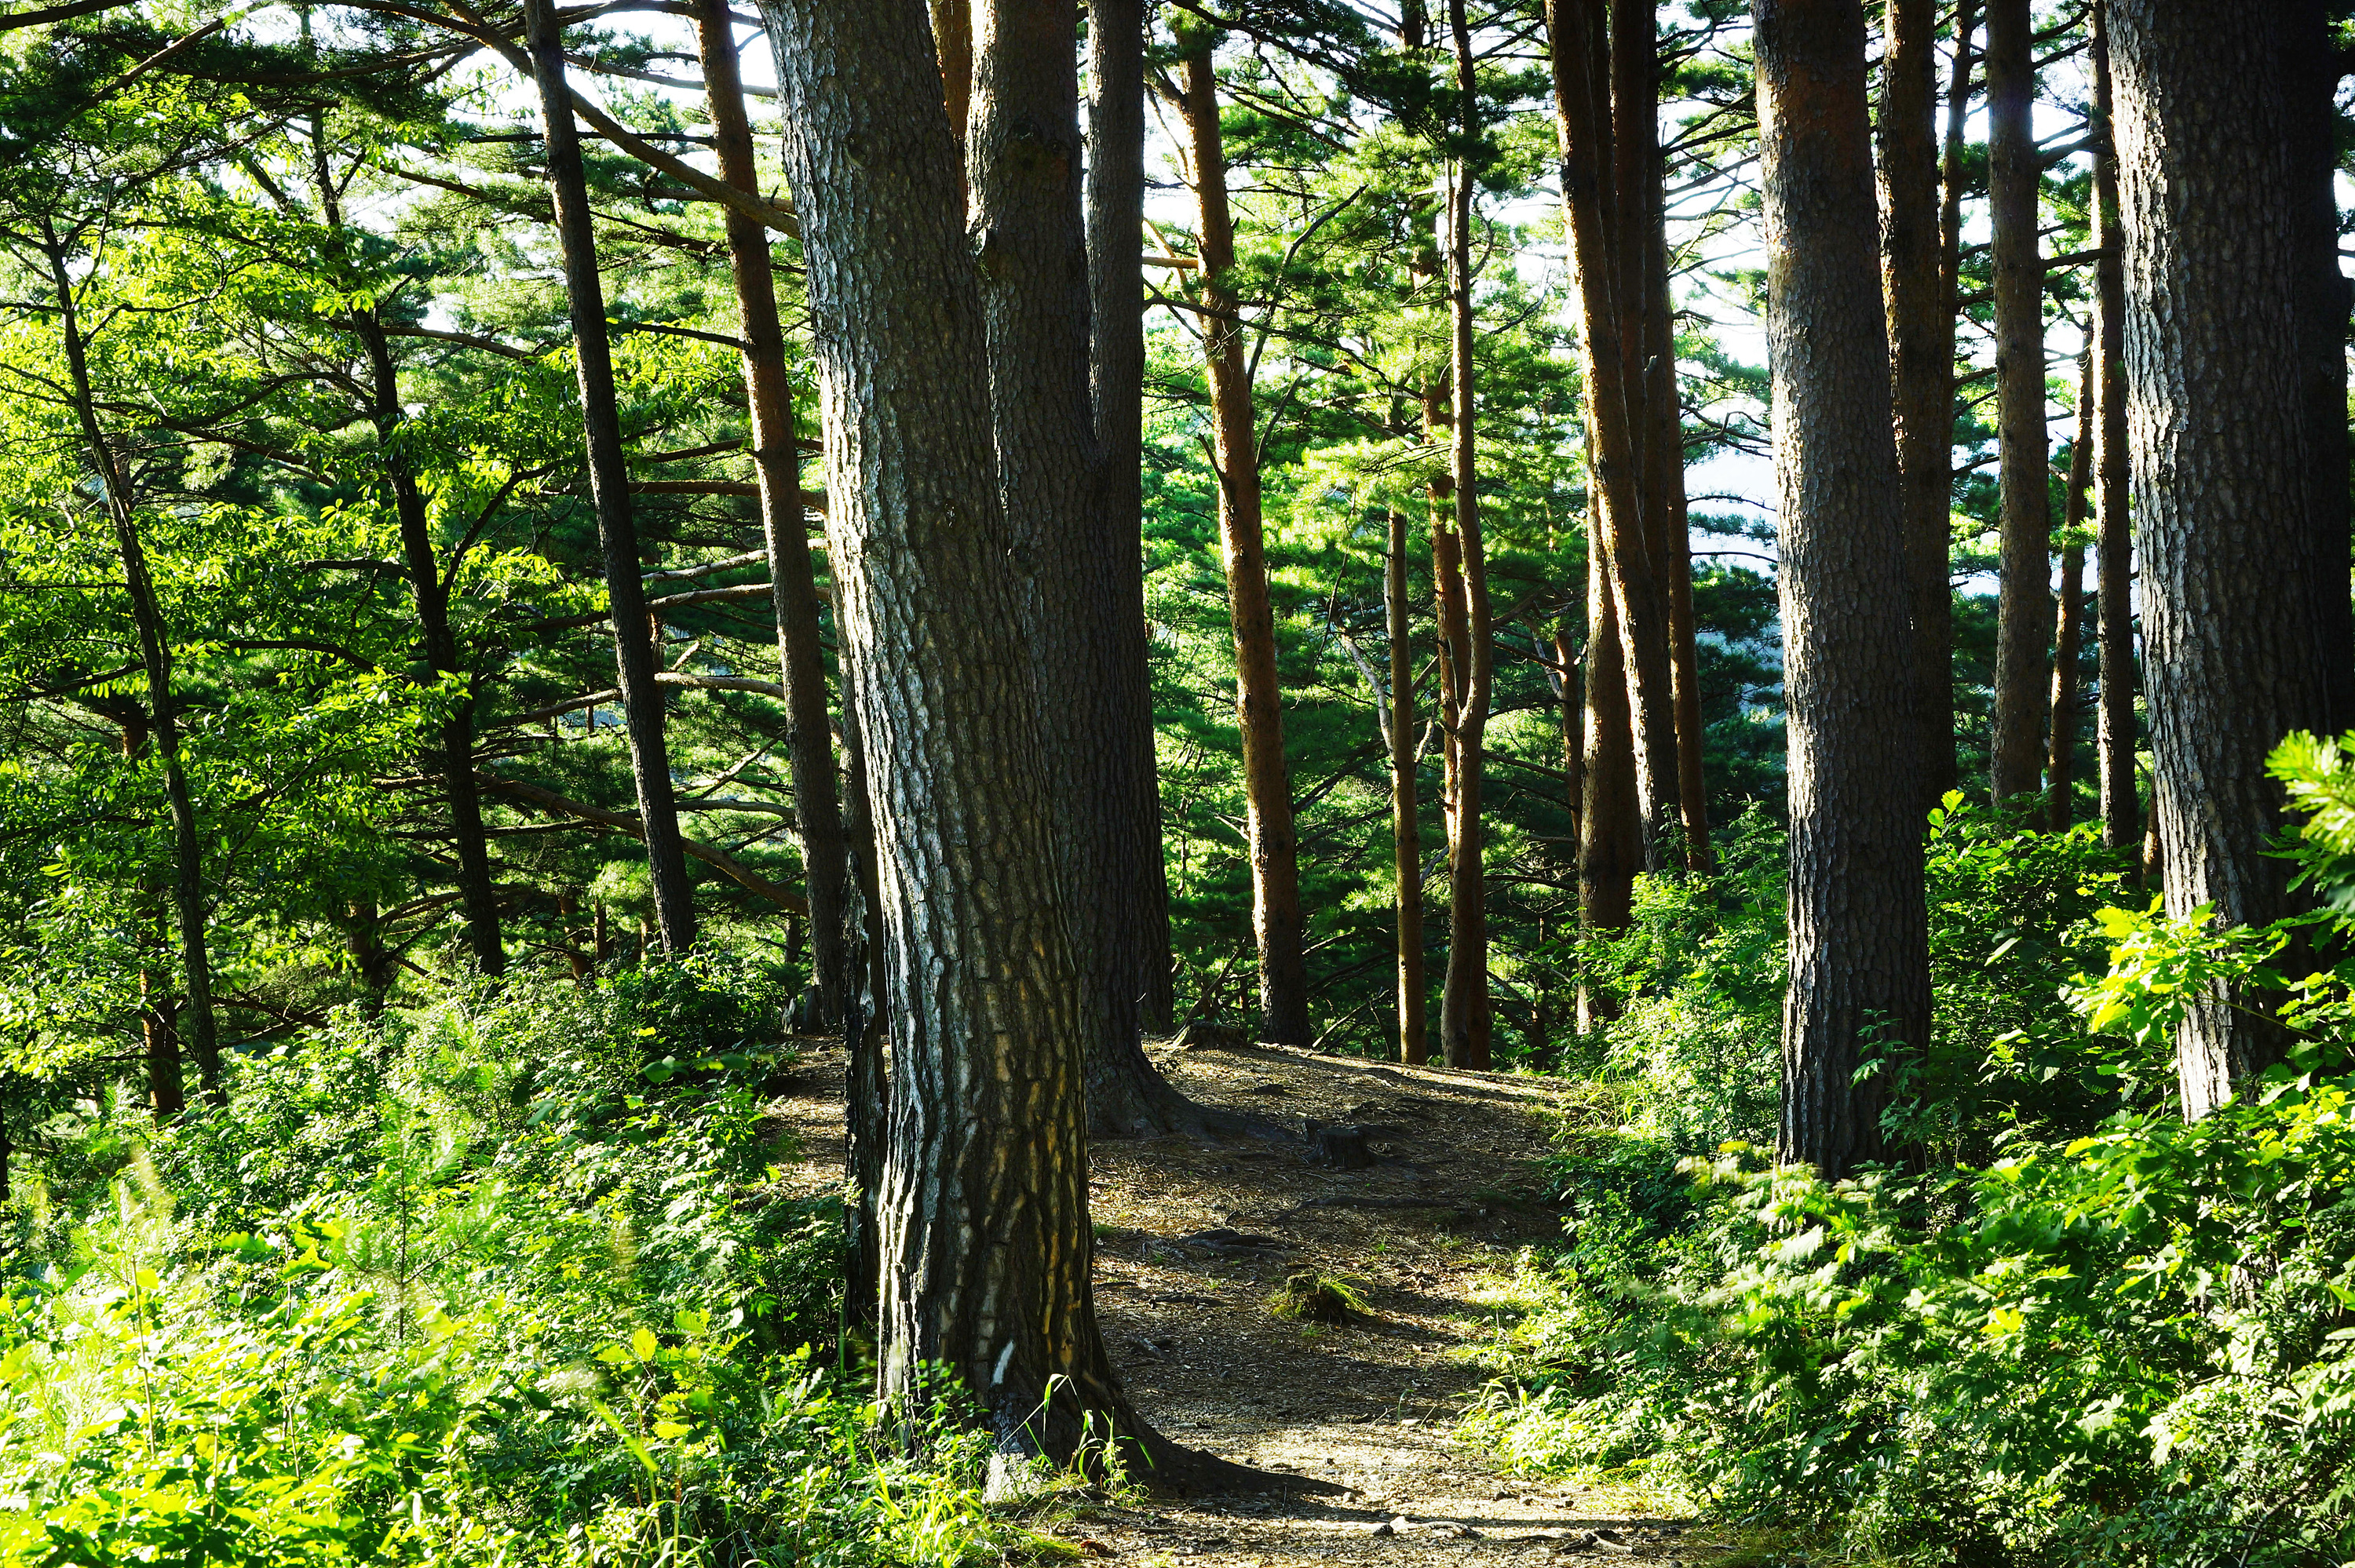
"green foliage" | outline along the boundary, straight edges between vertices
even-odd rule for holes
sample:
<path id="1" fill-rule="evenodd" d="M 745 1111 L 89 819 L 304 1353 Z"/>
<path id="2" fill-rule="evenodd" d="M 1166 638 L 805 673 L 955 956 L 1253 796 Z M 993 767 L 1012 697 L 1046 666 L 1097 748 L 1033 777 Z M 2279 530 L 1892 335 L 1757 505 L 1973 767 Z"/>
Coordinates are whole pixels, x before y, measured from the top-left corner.
<path id="1" fill-rule="evenodd" d="M 18 1206 L 0 1312 L 0 1563 L 59 1568 L 174 1561 L 275 1564 L 338 1560 L 459 1563 L 957 1563 L 1016 1540 L 980 1506 L 985 1454 L 950 1421 L 913 1433 L 882 1422 L 837 1335 L 840 1208 L 833 1195 L 797 1196 L 782 1173 L 798 1154 L 764 1115 L 762 1084 L 782 1063 L 779 995 L 760 978 L 709 962 L 581 987 L 528 980 L 366 1021 L 351 1011 L 243 1065 L 229 1104 L 163 1128 L 122 1107 L 51 1128 L 57 1145 Z"/>

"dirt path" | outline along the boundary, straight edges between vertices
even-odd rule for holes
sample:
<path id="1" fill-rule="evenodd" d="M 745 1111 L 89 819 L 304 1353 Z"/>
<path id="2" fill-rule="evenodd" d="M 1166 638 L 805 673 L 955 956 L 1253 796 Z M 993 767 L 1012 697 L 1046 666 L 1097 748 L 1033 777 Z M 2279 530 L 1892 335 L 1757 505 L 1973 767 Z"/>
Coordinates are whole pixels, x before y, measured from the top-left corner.
<path id="1" fill-rule="evenodd" d="M 1205 1568 L 1378 1563 L 1392 1568 L 1544 1559 L 1700 1564 L 1720 1554 L 1703 1531 L 1644 1512 L 1625 1495 L 1511 1479 L 1452 1433 L 1483 1377 L 1459 1352 L 1492 1330 L 1493 1314 L 1474 1300 L 1480 1281 L 1509 1271 L 1518 1248 L 1557 1234 L 1558 1216 L 1536 1202 L 1535 1165 L 1547 1148 L 1551 1094 L 1540 1080 L 1383 1065 L 1265 1046 L 1241 1051 L 1156 1052 L 1164 1071 L 1197 1101 L 1283 1120 L 1367 1126 L 1375 1165 L 1348 1172 L 1309 1164 L 1302 1143 L 1175 1138 L 1101 1145 L 1092 1153 L 1091 1200 L 1099 1238 L 1095 1299 L 1108 1343 L 1141 1412 L 1176 1440 L 1246 1465 L 1327 1482 L 1339 1490 L 1300 1496 L 1242 1495 L 1137 1507 L 1088 1507 L 1056 1531 L 1092 1559 Z M 839 1054 L 813 1058 L 780 1110 L 815 1156 L 839 1137 Z M 1368 1314 L 1344 1325 L 1310 1324 L 1275 1316 L 1267 1301 L 1291 1274 L 1341 1276 L 1359 1288 Z"/>

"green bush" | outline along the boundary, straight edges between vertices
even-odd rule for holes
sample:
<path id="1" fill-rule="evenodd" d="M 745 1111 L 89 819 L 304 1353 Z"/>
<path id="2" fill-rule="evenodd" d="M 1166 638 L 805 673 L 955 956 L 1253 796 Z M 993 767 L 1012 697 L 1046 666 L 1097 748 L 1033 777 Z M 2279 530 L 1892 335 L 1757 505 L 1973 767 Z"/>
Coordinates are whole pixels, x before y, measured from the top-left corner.
<path id="1" fill-rule="evenodd" d="M 949 1425 L 911 1434 L 879 1419 L 839 1339 L 839 1197 L 790 1198 L 777 1176 L 796 1152 L 762 1114 L 764 1083 L 783 1063 L 778 997 L 756 977 L 709 968 L 627 973 L 588 988 L 522 978 L 370 1022 L 355 1013 L 240 1065 L 229 1102 L 159 1129 L 123 1106 L 52 1129 L 58 1148 L 26 1198 L 0 1299 L 0 1565 L 303 1563 L 951 1564 L 1018 1536 L 982 1508 L 983 1452 Z"/>

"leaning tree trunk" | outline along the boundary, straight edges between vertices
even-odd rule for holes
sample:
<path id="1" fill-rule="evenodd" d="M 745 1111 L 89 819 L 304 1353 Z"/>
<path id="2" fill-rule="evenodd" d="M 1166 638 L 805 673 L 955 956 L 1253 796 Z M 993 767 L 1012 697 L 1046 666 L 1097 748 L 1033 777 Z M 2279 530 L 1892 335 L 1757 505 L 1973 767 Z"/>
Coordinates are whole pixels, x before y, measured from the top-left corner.
<path id="1" fill-rule="evenodd" d="M 1143 0 L 1090 0 L 1086 220 L 1090 281 L 1091 355 L 1098 488 L 1096 523 L 1084 546 L 1082 593 L 1099 639 L 1091 687 L 1096 732 L 1106 738 L 1093 756 L 1105 905 L 1103 941 L 1115 975 L 1114 1000 L 1139 1014 L 1116 1042 L 1142 1028 L 1166 1032 L 1172 1024 L 1174 982 L 1143 574 L 1143 380 L 1146 358 L 1139 245 L 1145 189 L 1145 26 Z M 1107 1066 L 1134 1078 L 1144 1058 L 1137 1053 L 1124 1064 L 1091 1059 L 1091 1092 L 1103 1086 Z"/>
<path id="2" fill-rule="evenodd" d="M 2093 16 L 2094 239 L 2100 253 L 2094 266 L 2097 374 L 2095 388 L 2097 428 L 2095 478 L 2098 680 L 2100 688 L 2097 755 L 2104 842 L 2113 852 L 2136 849 L 2143 837 L 2136 763 L 2137 730 L 2134 703 L 2137 677 L 2132 588 L 2132 539 L 2128 510 L 2130 485 L 2125 344 L 2123 252 L 2107 36 L 2107 0 L 2096 0 Z"/>
<path id="3" fill-rule="evenodd" d="M 1882 283 L 1891 355 L 1892 399 L 1905 535 L 1907 592 L 1922 770 L 1921 809 L 1926 813 L 1952 785 L 1953 747 L 1949 659 L 1954 328 L 1945 282 L 1941 228 L 1936 70 L 1937 0 L 1888 0 L 1885 16 L 1881 101 L 1878 126 Z"/>
<path id="4" fill-rule="evenodd" d="M 608 329 L 580 138 L 565 79 L 561 33 L 552 0 L 527 0 L 527 46 L 543 116 L 549 173 L 573 335 L 591 497 L 598 523 L 627 739 L 661 942 L 671 956 L 683 955 L 695 942 L 695 917 L 669 765 L 662 694 L 657 684 L 618 415 Z"/>
<path id="5" fill-rule="evenodd" d="M 2267 851 L 2281 821 L 2281 794 L 2264 770 L 2267 755 L 2288 731 L 2315 728 L 2327 717 L 2326 647 L 2312 596 L 2294 588 L 2328 569 L 2343 580 L 2347 562 L 2318 559 L 2307 471 L 2316 460 L 2304 379 L 2299 308 L 2301 196 L 2291 143 L 2296 117 L 2284 88 L 2285 27 L 2276 14 L 2222 0 L 2111 0 L 2109 20 L 2125 248 L 2126 326 L 2135 515 L 2143 557 L 2141 583 L 2158 827 L 2168 911 L 2181 917 L 2206 905 L 2226 925 L 2266 923 L 2287 911 L 2286 864 Z M 2282 1033 L 2259 1010 L 2216 992 L 2193 1008 L 2177 1041 L 2184 1114 L 2202 1117 L 2280 1054 Z"/>
<path id="6" fill-rule="evenodd" d="M 1474 62 L 1464 0 L 1449 0 L 1462 133 L 1467 145 L 1452 185 L 1447 248 L 1453 408 L 1451 460 L 1456 542 L 1460 549 L 1465 593 L 1466 667 L 1462 673 L 1462 700 L 1456 722 L 1459 757 L 1450 859 L 1450 911 L 1448 963 L 1442 1003 L 1442 1047 L 1448 1066 L 1485 1070 L 1490 1065 L 1493 1021 L 1489 993 L 1482 788 L 1485 728 L 1491 701 L 1494 640 L 1487 582 L 1487 556 L 1477 502 L 1475 317 L 1472 297 L 1471 239 L 1476 184 L 1468 150 L 1478 128 Z"/>
<path id="7" fill-rule="evenodd" d="M 1426 975 L 1423 951 L 1423 888 L 1418 789 L 1418 739 L 1415 732 L 1413 657 L 1408 595 L 1405 514 L 1394 505 L 1390 510 L 1384 587 L 1390 666 L 1389 736 L 1395 885 L 1398 1040 L 1401 1063 L 1420 1065 L 1428 1060 Z"/>
<path id="8" fill-rule="evenodd" d="M 1546 7 L 1565 212 L 1584 354 L 1583 404 L 1593 455 L 1589 481 L 1600 496 L 1600 523 L 1629 687 L 1646 864 L 1657 869 L 1668 863 L 1663 839 L 1674 824 L 1677 768 L 1675 710 L 1667 596 L 1653 566 L 1642 509 L 1641 450 L 1636 418 L 1643 389 L 1631 375 L 1617 292 L 1615 204 L 1610 178 L 1608 33 L 1603 0 L 1547 0 Z"/>
<path id="9" fill-rule="evenodd" d="M 1916 687 L 1908 651 L 1904 532 L 1891 415 L 1887 334 L 1880 298 L 1863 9 L 1859 0 L 1761 0 L 1755 10 L 1762 187 L 1770 268 L 1768 326 L 1780 524 L 1790 788 L 1789 979 L 1784 1018 L 1780 1156 L 1838 1177 L 1884 1150 L 1879 1115 L 1888 1097 L 1887 1071 L 1858 1080 L 1868 1049 L 1883 1060 L 1927 1045 L 1930 1002 L 1919 787 L 1908 748 L 1889 744 L 1890 716 L 1911 711 Z"/>
<path id="10" fill-rule="evenodd" d="M 829 1026 L 841 1027 L 849 975 L 845 904 L 848 858 L 834 752 L 817 595 L 800 493 L 800 462 L 785 350 L 766 228 L 747 216 L 730 209 L 723 219 L 739 313 L 753 458 L 771 576 L 796 829 L 800 840 L 820 1012 Z M 758 194 L 758 175 L 733 29 L 726 0 L 697 0 L 696 23 L 719 173 L 732 187 Z"/>
<path id="11" fill-rule="evenodd" d="M 147 724 L 161 766 L 174 848 L 173 901 L 182 963 L 187 1021 L 186 1039 L 197 1062 L 200 1086 L 208 1099 L 218 1105 L 225 1099 L 206 937 L 207 911 L 202 881 L 202 841 L 181 756 L 176 705 L 172 694 L 170 651 L 133 506 L 120 466 L 99 419 L 73 284 L 67 270 L 63 249 L 45 226 L 43 236 L 67 365 L 69 392 L 103 495 L 123 563 L 146 689 Z"/>
<path id="12" fill-rule="evenodd" d="M 908 1411 L 936 1396 L 925 1370 L 939 1365 L 960 1380 L 1005 1453 L 1071 1457 L 1109 1426 L 1133 1445 L 1152 1441 L 1125 1405 L 1098 1330 L 1091 1297 L 1081 980 L 1058 873 L 1014 538 L 1001 510 L 990 415 L 985 312 L 960 218 L 954 146 L 936 106 L 922 1 L 770 0 L 763 8 L 778 68 L 787 175 L 801 216 L 827 436 L 828 532 L 878 831 L 894 1085 L 882 1194 L 880 1365 L 885 1397 Z"/>
<path id="13" fill-rule="evenodd" d="M 2038 242 L 2041 161 L 2031 122 L 2035 80 L 2030 0 L 1987 0 L 1987 51 L 1991 235 L 1998 418 L 2001 564 L 1991 747 L 1991 790 L 1998 803 L 2038 789 L 2043 762 L 2044 675 L 2051 629 L 2051 538 L 2041 260 Z"/>
<path id="14" fill-rule="evenodd" d="M 1221 540 L 1238 670 L 1237 714 L 1242 748 L 1255 931 L 1260 959 L 1261 1036 L 1274 1043 L 1306 1045 L 1310 1040 L 1295 832 L 1286 761 L 1273 615 L 1264 556 L 1262 493 L 1252 396 L 1232 279 L 1235 255 L 1210 30 L 1196 24 L 1182 29 L 1182 111 L 1199 205 L 1202 318 L 1219 483 Z"/>
<path id="15" fill-rule="evenodd" d="M 2063 832 L 2071 826 L 2073 810 L 2080 695 L 2079 672 L 2083 631 L 2083 572 L 2085 557 L 2083 532 L 2094 431 L 2095 356 L 2091 344 L 2081 359 L 2078 426 L 2064 483 L 2062 564 L 2056 596 L 2056 626 L 2050 692 L 2049 753 L 2046 767 L 2046 824 L 2051 832 Z"/>

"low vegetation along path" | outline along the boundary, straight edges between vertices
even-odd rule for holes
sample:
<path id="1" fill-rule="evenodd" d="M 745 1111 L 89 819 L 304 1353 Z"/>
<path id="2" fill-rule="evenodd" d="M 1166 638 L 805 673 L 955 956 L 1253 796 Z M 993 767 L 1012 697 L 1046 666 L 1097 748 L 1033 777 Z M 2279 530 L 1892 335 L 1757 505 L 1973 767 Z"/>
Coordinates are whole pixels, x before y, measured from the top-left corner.
<path id="1" fill-rule="evenodd" d="M 1540 1082 L 1494 1075 L 1393 1066 L 1273 1048 L 1156 1052 L 1170 1078 L 1198 1102 L 1282 1121 L 1365 1126 L 1374 1164 L 1348 1171 L 1311 1163 L 1305 1141 L 1172 1138 L 1101 1144 L 1092 1154 L 1092 1205 L 1099 1236 L 1095 1294 L 1105 1335 L 1141 1412 L 1175 1439 L 1263 1471 L 1293 1474 L 1329 1487 L 1124 1506 L 1087 1505 L 1053 1529 L 1089 1558 L 1241 1568 L 1328 1562 L 1420 1565 L 1549 1558 L 1698 1565 L 1720 1554 L 1704 1530 L 1646 1511 L 1628 1494 L 1512 1478 L 1453 1434 L 1483 1374 L 1463 1351 L 1496 1330 L 1496 1310 L 1478 1304 L 1483 1283 L 1510 1271 L 1517 1250 L 1556 1234 L 1558 1214 L 1537 1202 L 1537 1163 L 1547 1150 L 1553 1094 Z M 791 1119 L 811 1160 L 795 1173 L 814 1185 L 838 1180 L 840 1053 L 815 1054 L 773 1111 Z M 1277 1317 L 1268 1304 L 1290 1277 L 1307 1272 L 1352 1281 L 1365 1310 L 1331 1326 Z"/>

